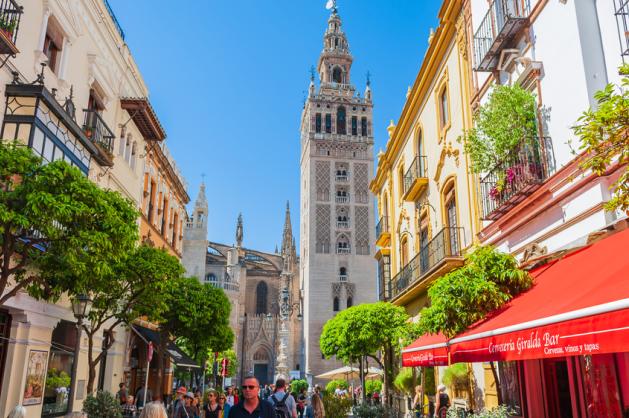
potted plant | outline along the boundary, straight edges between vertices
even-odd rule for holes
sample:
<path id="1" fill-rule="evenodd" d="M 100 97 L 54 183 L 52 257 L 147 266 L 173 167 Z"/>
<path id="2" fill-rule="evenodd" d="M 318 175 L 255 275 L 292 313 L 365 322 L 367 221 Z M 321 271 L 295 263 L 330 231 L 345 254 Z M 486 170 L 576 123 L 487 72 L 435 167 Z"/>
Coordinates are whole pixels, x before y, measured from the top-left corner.
<path id="1" fill-rule="evenodd" d="M 122 418 L 122 411 L 118 400 L 111 393 L 104 391 L 99 391 L 94 395 L 88 395 L 83 404 L 83 411 L 87 416 L 89 418 Z"/>
<path id="2" fill-rule="evenodd" d="M 5 33 L 8 39 L 12 41 L 13 35 L 14 32 L 17 24 L 16 20 L 11 18 L 11 16 L 7 16 L 0 18 L 0 30 Z"/>

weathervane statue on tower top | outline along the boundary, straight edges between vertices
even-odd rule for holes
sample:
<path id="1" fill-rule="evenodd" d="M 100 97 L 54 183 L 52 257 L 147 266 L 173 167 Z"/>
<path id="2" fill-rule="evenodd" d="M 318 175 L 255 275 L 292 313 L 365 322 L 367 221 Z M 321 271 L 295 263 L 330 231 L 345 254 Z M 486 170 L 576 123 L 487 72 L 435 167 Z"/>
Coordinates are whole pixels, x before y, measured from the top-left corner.
<path id="1" fill-rule="evenodd" d="M 328 0 L 326 4 L 326 9 L 328 10 L 332 10 L 333 14 L 337 12 L 337 9 L 336 0 Z"/>

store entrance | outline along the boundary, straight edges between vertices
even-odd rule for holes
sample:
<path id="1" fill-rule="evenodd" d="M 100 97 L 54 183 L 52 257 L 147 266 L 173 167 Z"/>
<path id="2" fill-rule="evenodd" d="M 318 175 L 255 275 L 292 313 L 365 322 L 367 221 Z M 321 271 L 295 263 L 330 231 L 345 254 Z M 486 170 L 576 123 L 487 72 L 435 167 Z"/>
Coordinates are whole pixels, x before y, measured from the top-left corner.
<path id="1" fill-rule="evenodd" d="M 568 370 L 568 365 L 566 359 L 546 359 L 544 362 L 544 374 L 547 409 L 547 416 L 557 418 L 573 418 L 572 405 L 570 390 L 570 384 Z"/>

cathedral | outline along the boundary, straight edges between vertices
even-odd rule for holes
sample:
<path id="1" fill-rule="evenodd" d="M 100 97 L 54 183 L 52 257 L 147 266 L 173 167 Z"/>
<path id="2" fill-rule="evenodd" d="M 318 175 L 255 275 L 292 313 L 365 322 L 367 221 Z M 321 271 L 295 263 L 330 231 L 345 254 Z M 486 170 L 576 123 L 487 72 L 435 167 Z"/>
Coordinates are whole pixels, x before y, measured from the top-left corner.
<path id="1" fill-rule="evenodd" d="M 324 359 L 320 350 L 319 341 L 323 325 L 338 312 L 354 305 L 377 301 L 376 263 L 374 259 L 374 203 L 369 191 L 368 184 L 373 172 L 372 94 L 368 78 L 363 98 L 357 91 L 350 78 L 353 59 L 346 36 L 342 28 L 340 17 L 334 5 L 323 38 L 323 49 L 319 57 L 317 69 L 320 84 L 317 88 L 313 71 L 306 101 L 301 116 L 301 217 L 300 228 L 301 270 L 304 292 L 304 333 L 305 373 L 310 381 L 320 383 L 316 376 L 341 365 L 338 361 Z"/>
<path id="2" fill-rule="evenodd" d="M 273 253 L 269 253 L 247 248 L 243 245 L 244 229 L 242 215 L 237 221 L 234 245 L 230 245 L 208 241 L 207 236 L 208 203 L 205 194 L 205 185 L 202 184 L 184 232 L 183 253 L 182 259 L 187 275 L 197 277 L 201 282 L 211 284 L 224 290 L 232 305 L 230 323 L 235 335 L 234 349 L 239 360 L 239 367 L 233 383 L 239 384 L 247 374 L 254 374 L 262 384 L 271 383 L 279 371 L 287 377 L 301 377 L 303 364 L 301 344 L 303 333 L 299 277 L 299 264 L 292 230 L 289 207 L 287 202 L 281 248 Z"/>

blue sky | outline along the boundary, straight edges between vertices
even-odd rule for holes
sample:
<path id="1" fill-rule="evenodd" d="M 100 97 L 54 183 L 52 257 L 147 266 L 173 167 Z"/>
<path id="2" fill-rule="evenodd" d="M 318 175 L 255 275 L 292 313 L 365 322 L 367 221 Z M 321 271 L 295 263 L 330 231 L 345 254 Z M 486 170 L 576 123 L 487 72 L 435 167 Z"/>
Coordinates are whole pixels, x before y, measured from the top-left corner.
<path id="1" fill-rule="evenodd" d="M 168 135 L 167 143 L 188 183 L 188 190 L 193 203 L 204 172 L 209 206 L 209 240 L 234 244 L 236 218 L 241 211 L 244 219 L 244 246 L 271 252 L 281 240 L 286 200 L 291 202 L 293 229 L 296 239 L 299 231 L 299 124 L 304 96 L 308 86 L 310 66 L 316 65 L 329 12 L 325 10 L 325 0 L 234 0 L 224 1 L 108 0 L 126 34 L 126 39 L 150 91 L 150 98 Z M 371 73 L 374 107 L 375 152 L 386 143 L 388 121 L 399 118 L 408 86 L 413 83 L 426 48 L 430 27 L 437 27 L 438 0 L 338 0 L 339 13 L 353 53 L 352 81 L 363 94 L 367 70 Z"/>

